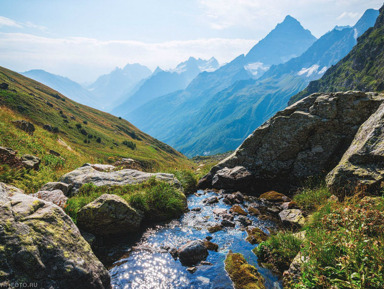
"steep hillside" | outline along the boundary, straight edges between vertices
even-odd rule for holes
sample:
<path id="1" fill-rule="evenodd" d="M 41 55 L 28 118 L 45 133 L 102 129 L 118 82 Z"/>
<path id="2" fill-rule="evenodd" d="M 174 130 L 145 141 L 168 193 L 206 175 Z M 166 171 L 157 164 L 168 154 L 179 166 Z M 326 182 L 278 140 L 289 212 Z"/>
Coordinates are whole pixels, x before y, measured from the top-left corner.
<path id="1" fill-rule="evenodd" d="M 171 93 L 180 90 L 185 89 L 190 83 L 200 72 L 207 71 L 215 71 L 220 65 L 214 57 L 208 60 L 198 59 L 191 57 L 186 61 L 181 63 L 174 69 L 166 71 L 161 69 L 158 67 L 152 75 L 141 83 L 137 90 L 122 96 L 125 101 L 118 105 L 113 111 L 114 114 L 119 115 L 126 115 L 147 102 L 152 100 L 159 96 Z"/>
<path id="2" fill-rule="evenodd" d="M 33 179 L 37 182 L 51 181 L 64 173 L 77 167 L 87 162 L 93 162 L 112 163 L 123 158 L 132 158 L 138 161 L 145 169 L 152 171 L 189 166 L 189 161 L 182 155 L 170 147 L 142 132 L 128 122 L 111 115 L 77 103 L 60 94 L 44 85 L 0 66 L 0 83 L 2 83 L 0 91 L 0 146 L 9 147 L 20 152 L 18 154 L 30 154 L 38 156 L 42 161 L 42 169 L 36 173 L 40 176 Z M 36 130 L 32 136 L 21 130 L 17 129 L 11 121 L 25 120 L 34 124 Z M 50 125 L 50 130 L 43 129 L 43 125 Z M 50 153 L 50 149 L 59 154 Z M 5 168 L 0 168 L 1 172 Z"/>
<path id="3" fill-rule="evenodd" d="M 108 111 L 112 110 L 115 106 L 119 104 L 125 100 L 124 97 L 127 94 L 132 93 L 143 80 L 151 75 L 151 70 L 145 66 L 138 64 L 128 64 L 123 68 L 118 68 L 114 69 L 111 73 L 100 76 L 95 82 L 88 87 L 89 91 L 102 103 L 103 110 Z"/>
<path id="4" fill-rule="evenodd" d="M 380 15 L 377 19 L 375 26 L 362 35 L 358 40 L 358 43 L 350 53 L 336 65 L 330 68 L 320 80 L 311 82 L 306 89 L 291 98 L 290 103 L 291 104 L 315 92 L 328 92 L 353 90 L 370 91 L 384 91 L 384 6 L 380 10 Z"/>
<path id="5" fill-rule="evenodd" d="M 91 106 L 95 108 L 99 108 L 100 104 L 93 94 L 71 79 L 50 73 L 43 70 L 31 70 L 21 74 L 46 85 L 68 97 L 74 101 L 78 102 L 85 105 Z"/>

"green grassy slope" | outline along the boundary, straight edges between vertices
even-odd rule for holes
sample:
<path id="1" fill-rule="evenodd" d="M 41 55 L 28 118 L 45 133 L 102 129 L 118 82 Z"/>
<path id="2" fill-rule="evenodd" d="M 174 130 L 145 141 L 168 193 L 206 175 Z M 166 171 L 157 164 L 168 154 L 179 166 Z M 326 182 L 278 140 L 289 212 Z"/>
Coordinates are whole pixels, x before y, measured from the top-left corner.
<path id="1" fill-rule="evenodd" d="M 320 80 L 311 82 L 305 90 L 296 95 L 291 98 L 290 103 L 291 104 L 315 92 L 331 92 L 352 90 L 371 91 L 384 91 L 384 5 L 380 10 L 380 14 L 374 27 L 370 29 L 358 39 L 358 43 L 350 53 L 336 65 L 330 68 Z"/>
<path id="2" fill-rule="evenodd" d="M 28 153 L 42 158 L 42 167 L 35 177 L 40 182 L 55 180 L 58 176 L 87 162 L 113 163 L 123 157 L 133 158 L 141 163 L 145 169 L 149 171 L 170 170 L 190 167 L 192 163 L 184 156 L 169 146 L 157 140 L 142 132 L 128 122 L 111 115 L 77 103 L 69 99 L 48 87 L 5 68 L 0 67 L 0 83 L 5 83 L 9 85 L 8 89 L 0 89 L 0 145 L 18 150 L 20 155 Z M 16 128 L 12 122 L 15 120 L 26 120 L 31 122 L 35 125 L 36 131 L 32 137 L 25 132 Z M 42 127 L 47 124 L 58 128 L 59 132 L 55 133 L 46 131 Z M 49 154 L 49 150 L 53 150 L 61 154 L 61 158 Z M 0 167 L 0 176 L 5 169 Z"/>

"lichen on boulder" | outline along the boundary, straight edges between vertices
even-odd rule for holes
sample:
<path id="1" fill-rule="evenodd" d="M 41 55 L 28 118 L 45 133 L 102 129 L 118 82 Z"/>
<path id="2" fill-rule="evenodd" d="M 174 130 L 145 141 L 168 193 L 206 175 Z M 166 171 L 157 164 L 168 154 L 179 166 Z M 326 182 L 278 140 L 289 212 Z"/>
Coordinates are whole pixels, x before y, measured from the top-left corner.
<path id="1" fill-rule="evenodd" d="M 264 282 L 264 278 L 260 274 L 255 267 L 247 263 L 243 255 L 229 251 L 226 257 L 225 262 L 225 269 L 234 284 L 234 289 L 265 289 Z"/>
<path id="2" fill-rule="evenodd" d="M 18 284 L 24 282 L 35 283 L 38 288 L 53 288 L 62 289 L 73 288 L 98 289 L 111 288 L 109 273 L 95 256 L 90 247 L 68 215 L 60 208 L 52 203 L 48 202 L 26 195 L 21 190 L 0 182 L 0 287 L 8 288 L 12 284 Z"/>

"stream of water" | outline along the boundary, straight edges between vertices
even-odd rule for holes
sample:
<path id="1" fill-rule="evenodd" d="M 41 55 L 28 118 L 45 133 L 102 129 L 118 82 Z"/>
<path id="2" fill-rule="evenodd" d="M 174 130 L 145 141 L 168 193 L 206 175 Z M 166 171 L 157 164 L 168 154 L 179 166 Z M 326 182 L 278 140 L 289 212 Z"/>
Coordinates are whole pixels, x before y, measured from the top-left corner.
<path id="1" fill-rule="evenodd" d="M 224 260 L 229 250 L 243 254 L 248 263 L 255 266 L 265 279 L 266 288 L 278 289 L 282 287 L 278 277 L 268 270 L 260 267 L 257 263 L 257 256 L 251 251 L 256 245 L 252 245 L 245 240 L 247 233 L 243 230 L 235 217 L 236 228 L 225 228 L 221 231 L 210 234 L 206 228 L 221 221 L 220 218 L 212 212 L 215 208 L 221 208 L 229 210 L 231 206 L 224 203 L 222 198 L 218 203 L 210 205 L 203 203 L 204 199 L 218 195 L 213 192 L 198 191 L 197 194 L 188 196 L 188 207 L 191 211 L 185 213 L 182 217 L 167 224 L 148 229 L 136 244 L 128 244 L 125 258 L 116 261 L 110 271 L 113 289 L 187 289 L 225 289 L 234 287 L 224 268 Z M 219 245 L 218 252 L 210 251 L 206 261 L 213 265 L 199 265 L 195 273 L 188 272 L 186 267 L 182 265 L 179 260 L 175 260 L 164 248 L 178 248 L 189 241 L 203 238 L 211 235 L 213 242 Z M 258 227 L 268 233 L 268 228 L 275 227 L 271 221 L 263 221 L 253 216 L 248 215 L 254 226 Z M 201 208 L 201 211 L 193 211 L 194 208 Z"/>

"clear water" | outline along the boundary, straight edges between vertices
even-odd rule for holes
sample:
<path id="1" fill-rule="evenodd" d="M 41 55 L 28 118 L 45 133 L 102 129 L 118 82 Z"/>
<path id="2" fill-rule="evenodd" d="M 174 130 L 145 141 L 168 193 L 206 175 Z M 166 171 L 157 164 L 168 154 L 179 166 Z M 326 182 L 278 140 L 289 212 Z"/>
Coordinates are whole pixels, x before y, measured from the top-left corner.
<path id="1" fill-rule="evenodd" d="M 266 280 L 266 288 L 282 288 L 281 284 L 276 276 L 269 271 L 258 266 L 257 258 L 251 250 L 258 245 L 252 245 L 245 240 L 247 233 L 241 228 L 235 217 L 236 228 L 228 228 L 212 234 L 207 231 L 207 227 L 220 222 L 220 218 L 211 211 L 216 208 L 224 208 L 229 210 L 231 206 L 224 204 L 221 198 L 219 203 L 211 205 L 203 204 L 203 200 L 216 194 L 212 192 L 204 194 L 203 190 L 198 192 L 202 196 L 192 195 L 188 197 L 188 208 L 192 209 L 197 207 L 202 208 L 200 212 L 191 211 L 185 214 L 179 219 L 168 224 L 148 229 L 143 235 L 140 241 L 128 247 L 126 257 L 116 262 L 110 271 L 113 288 L 140 289 L 178 289 L 182 288 L 189 289 L 221 289 L 234 288 L 224 268 L 224 261 L 228 250 L 243 254 L 246 260 L 256 267 Z M 192 274 L 187 271 L 187 267 L 182 266 L 179 260 L 175 260 L 164 248 L 168 247 L 177 248 L 191 240 L 202 239 L 211 235 L 212 241 L 220 246 L 218 252 L 209 251 L 207 261 L 213 265 L 199 265 L 196 272 Z M 262 229 L 267 233 L 269 228 L 274 226 L 270 221 L 260 221 L 257 217 L 247 216 L 253 221 L 253 225 Z"/>

